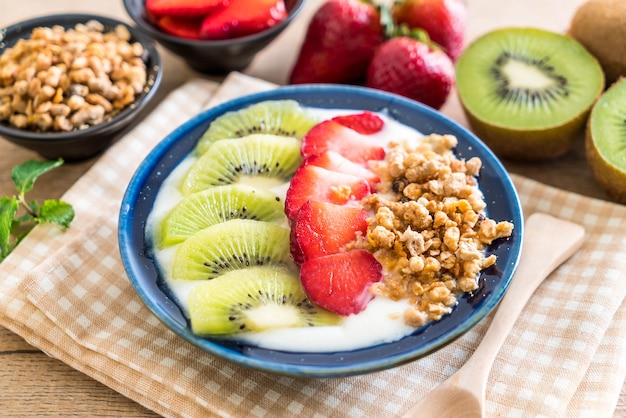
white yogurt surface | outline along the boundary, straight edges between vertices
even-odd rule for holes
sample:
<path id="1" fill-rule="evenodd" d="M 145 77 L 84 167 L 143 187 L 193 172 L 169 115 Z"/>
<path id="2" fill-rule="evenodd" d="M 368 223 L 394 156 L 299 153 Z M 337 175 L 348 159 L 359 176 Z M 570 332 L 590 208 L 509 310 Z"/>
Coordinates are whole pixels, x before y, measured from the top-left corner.
<path id="1" fill-rule="evenodd" d="M 288 351 L 307 352 L 325 352 L 344 351 L 367 347 L 381 343 L 395 341 L 412 332 L 414 328 L 407 326 L 403 320 L 403 312 L 409 304 L 405 301 L 395 302 L 383 297 L 376 297 L 368 305 L 366 309 L 358 314 L 345 317 L 338 326 L 287 328 L 256 333 L 235 334 L 234 338 L 266 348 Z M 167 177 L 158 193 L 153 209 L 148 219 L 147 231 L 150 235 L 154 229 L 180 200 L 182 196 L 178 189 L 178 184 L 195 160 L 194 156 L 190 155 Z M 187 314 L 188 310 L 187 298 L 190 291 L 202 281 L 174 279 L 171 274 L 173 261 L 178 245 L 163 249 L 155 249 L 155 258 L 161 268 L 166 283 L 178 300 L 183 311 Z M 419 140 L 422 134 L 379 113 L 385 122 L 384 130 L 371 136 L 385 144 L 392 140 Z M 265 187 L 282 197 L 283 203 L 289 183 L 275 185 L 248 178 L 244 182 L 253 186 Z M 323 120 L 340 114 L 359 113 L 359 110 L 331 110 L 308 108 L 311 113 Z"/>

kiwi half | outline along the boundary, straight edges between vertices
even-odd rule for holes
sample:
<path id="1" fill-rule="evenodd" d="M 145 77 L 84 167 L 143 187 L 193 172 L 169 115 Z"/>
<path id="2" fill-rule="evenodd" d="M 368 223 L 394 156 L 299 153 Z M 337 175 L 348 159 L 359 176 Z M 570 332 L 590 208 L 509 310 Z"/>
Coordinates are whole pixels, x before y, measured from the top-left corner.
<path id="1" fill-rule="evenodd" d="M 280 223 L 287 221 L 284 212 L 284 204 L 279 196 L 269 191 L 246 185 L 229 185 L 215 187 L 185 196 L 168 214 L 161 223 L 160 234 L 155 241 L 161 246 L 173 245 L 182 242 L 197 232 L 212 225 L 232 219 L 248 219 Z"/>
<path id="2" fill-rule="evenodd" d="M 300 139 L 319 121 L 313 117 L 295 100 L 270 100 L 257 103 L 245 108 L 235 111 L 228 112 L 213 121 L 200 139 L 195 149 L 197 156 L 205 153 L 213 142 L 223 139 L 242 137 L 257 133 L 262 133 L 294 137 Z"/>
<path id="3" fill-rule="evenodd" d="M 313 304 L 305 294 L 298 276 L 294 271 L 274 266 L 262 266 L 228 272 L 214 279 L 200 284 L 192 289 L 188 299 L 190 320 L 193 332 L 199 335 L 220 335 L 244 332 L 256 332 L 287 327 L 301 327 L 335 325 L 341 320 L 339 316 Z"/>
<path id="4" fill-rule="evenodd" d="M 595 178 L 611 197 L 622 204 L 626 204 L 626 79 L 620 79 L 603 94 L 592 109 L 587 127 L 585 144 L 586 156 L 589 165 Z"/>
<path id="5" fill-rule="evenodd" d="M 290 256 L 290 229 L 273 223 L 244 219 L 233 219 L 203 229 L 184 241 L 176 251 L 172 267 L 172 274 L 174 279 L 198 280 L 212 279 L 229 271 L 255 266 L 270 264 L 294 266 Z"/>
<path id="6" fill-rule="evenodd" d="M 220 140 L 212 144 L 207 150 L 190 168 L 181 184 L 181 193 L 187 194 L 206 189 L 210 187 L 235 183 L 243 176 L 274 178 L 281 182 L 287 181 L 301 163 L 301 142 L 298 138 L 280 136 L 268 134 L 253 134 L 242 138 Z"/>
<path id="7" fill-rule="evenodd" d="M 506 28 L 490 32 L 480 37 L 470 44 L 462 54 L 456 64 L 457 89 L 460 101 L 473 131 L 499 156 L 515 159 L 537 160 L 555 157 L 566 153 L 583 131 L 590 109 L 604 89 L 604 76 L 598 61 L 575 40 L 563 35 L 537 28 Z"/>

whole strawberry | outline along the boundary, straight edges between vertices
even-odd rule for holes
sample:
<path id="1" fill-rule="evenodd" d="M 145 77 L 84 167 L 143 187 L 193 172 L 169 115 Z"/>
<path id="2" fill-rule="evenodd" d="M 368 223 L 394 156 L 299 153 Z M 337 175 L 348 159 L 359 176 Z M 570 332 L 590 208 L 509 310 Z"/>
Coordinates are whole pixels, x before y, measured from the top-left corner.
<path id="1" fill-rule="evenodd" d="M 290 84 L 317 83 L 354 83 L 362 81 L 365 77 L 368 65 L 375 50 L 384 40 L 384 31 L 380 21 L 380 15 L 376 7 L 366 1 L 358 0 L 329 0 L 320 7 L 313 16 L 309 24 L 301 49 L 291 73 L 289 80 Z"/>
<path id="2" fill-rule="evenodd" d="M 368 69 L 366 83 L 368 87 L 387 91 L 407 97 L 438 109 L 444 104 L 455 81 L 455 74 L 454 65 L 449 57 L 441 50 L 434 48 L 429 44 L 407 36 L 399 36 L 387 41 L 377 49 Z"/>
<path id="3" fill-rule="evenodd" d="M 464 48 L 464 40 L 467 18 L 467 8 L 464 0 L 397 0 L 392 7 L 392 14 L 396 24 L 406 24 L 411 28 L 420 28 L 427 32 L 431 40 L 441 46 L 454 62 L 458 58 Z"/>

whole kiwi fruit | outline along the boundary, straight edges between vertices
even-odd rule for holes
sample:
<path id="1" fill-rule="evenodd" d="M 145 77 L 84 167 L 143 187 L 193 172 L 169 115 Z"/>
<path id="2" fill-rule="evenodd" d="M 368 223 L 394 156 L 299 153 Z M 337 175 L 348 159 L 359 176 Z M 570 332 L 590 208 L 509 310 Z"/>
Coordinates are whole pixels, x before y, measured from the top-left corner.
<path id="1" fill-rule="evenodd" d="M 621 76 L 626 76 L 626 0 L 588 0 L 579 7 L 573 17 L 570 25 L 569 34 L 583 45 L 593 55 L 597 58 L 601 65 L 605 74 L 607 86 L 612 84 Z"/>

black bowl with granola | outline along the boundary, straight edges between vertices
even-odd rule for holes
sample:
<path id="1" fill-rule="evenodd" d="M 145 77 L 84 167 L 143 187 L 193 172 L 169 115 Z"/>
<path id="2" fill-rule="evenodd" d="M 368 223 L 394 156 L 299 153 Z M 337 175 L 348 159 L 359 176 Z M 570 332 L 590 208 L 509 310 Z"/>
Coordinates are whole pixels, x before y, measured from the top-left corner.
<path id="1" fill-rule="evenodd" d="M 124 22 L 109 17 L 87 14 L 64 14 L 40 17 L 14 24 L 0 31 L 0 137 L 36 152 L 47 159 L 62 158 L 67 161 L 77 161 L 95 156 L 108 147 L 137 117 L 154 96 L 162 78 L 161 58 L 151 39 Z"/>

